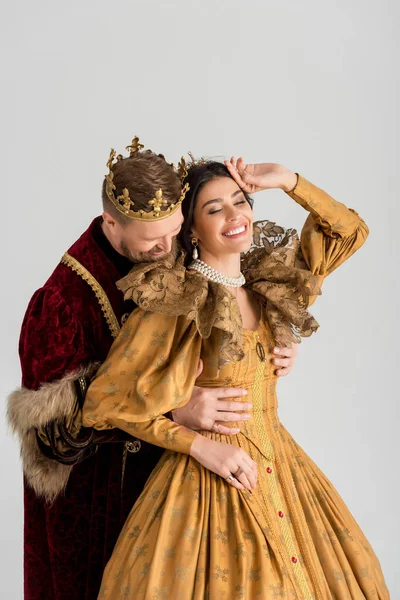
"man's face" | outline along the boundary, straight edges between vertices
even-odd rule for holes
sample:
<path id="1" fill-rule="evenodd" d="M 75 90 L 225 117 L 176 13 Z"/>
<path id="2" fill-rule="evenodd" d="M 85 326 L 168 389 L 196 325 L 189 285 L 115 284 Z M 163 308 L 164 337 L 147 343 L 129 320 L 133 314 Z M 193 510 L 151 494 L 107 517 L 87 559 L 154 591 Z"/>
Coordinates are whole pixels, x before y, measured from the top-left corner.
<path id="1" fill-rule="evenodd" d="M 103 214 L 106 236 L 117 251 L 133 262 L 143 262 L 156 261 L 162 258 L 167 258 L 169 254 L 172 258 L 176 258 L 176 238 L 181 228 L 183 221 L 183 216 L 180 206 L 177 211 L 172 215 L 159 221 L 145 221 L 133 220 L 127 225 L 123 226 L 118 223 L 107 213 Z"/>

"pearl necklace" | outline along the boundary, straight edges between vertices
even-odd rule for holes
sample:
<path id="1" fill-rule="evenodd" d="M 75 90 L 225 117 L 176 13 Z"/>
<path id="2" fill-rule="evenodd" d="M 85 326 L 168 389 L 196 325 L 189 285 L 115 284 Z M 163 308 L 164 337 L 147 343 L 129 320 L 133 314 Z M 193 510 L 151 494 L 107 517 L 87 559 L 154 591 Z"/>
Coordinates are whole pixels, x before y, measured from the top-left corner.
<path id="1" fill-rule="evenodd" d="M 239 277 L 228 277 L 223 275 L 207 264 L 203 260 L 196 259 L 190 264 L 188 268 L 195 270 L 201 273 L 206 276 L 210 280 L 219 283 L 228 287 L 242 287 L 245 283 L 245 276 L 241 273 Z"/>

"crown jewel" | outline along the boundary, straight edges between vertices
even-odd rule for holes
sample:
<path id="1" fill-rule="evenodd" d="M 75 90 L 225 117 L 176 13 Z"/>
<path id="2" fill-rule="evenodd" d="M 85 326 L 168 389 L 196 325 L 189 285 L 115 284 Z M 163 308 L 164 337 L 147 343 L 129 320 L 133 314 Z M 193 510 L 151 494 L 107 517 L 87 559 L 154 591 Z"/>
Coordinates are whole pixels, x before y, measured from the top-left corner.
<path id="1" fill-rule="evenodd" d="M 189 189 L 189 185 L 186 183 L 181 190 L 181 194 L 176 202 L 169 204 L 167 200 L 163 199 L 163 194 L 162 189 L 157 190 L 153 199 L 148 201 L 149 211 L 134 209 L 135 201 L 130 197 L 128 188 L 122 189 L 122 194 L 115 196 L 116 187 L 114 183 L 114 168 L 116 164 L 124 158 L 121 154 L 117 155 L 114 149 L 111 149 L 109 158 L 106 164 L 109 171 L 105 176 L 105 191 L 108 198 L 119 212 L 131 219 L 138 220 L 155 221 L 166 218 L 174 214 L 179 207 Z M 129 151 L 130 158 L 145 147 L 139 141 L 139 137 L 135 136 L 130 145 L 125 148 Z M 177 173 L 182 181 L 187 173 L 183 156 L 178 166 Z M 162 159 L 164 156 L 159 155 Z"/>

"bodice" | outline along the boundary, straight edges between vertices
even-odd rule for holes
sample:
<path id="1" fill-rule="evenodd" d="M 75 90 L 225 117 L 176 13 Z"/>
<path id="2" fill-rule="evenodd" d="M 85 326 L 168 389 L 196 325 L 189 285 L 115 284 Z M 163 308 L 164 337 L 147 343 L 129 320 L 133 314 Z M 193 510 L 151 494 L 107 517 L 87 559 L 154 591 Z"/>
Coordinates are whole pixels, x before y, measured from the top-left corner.
<path id="1" fill-rule="evenodd" d="M 202 387 L 234 387 L 247 389 L 248 393 L 246 397 L 230 398 L 230 400 L 240 402 L 252 402 L 251 418 L 241 425 L 241 434 L 250 440 L 262 453 L 270 458 L 273 451 L 270 442 L 278 429 L 277 402 L 276 387 L 278 378 L 275 374 L 276 367 L 272 363 L 274 343 L 272 333 L 267 323 L 262 319 L 256 331 L 243 330 L 243 338 L 244 358 L 240 361 L 232 361 L 221 367 L 217 376 L 213 378 L 214 370 L 214 357 L 212 353 L 216 344 L 210 335 L 208 340 L 203 341 L 202 356 L 204 367 L 201 375 L 195 384 Z M 231 427 L 237 427 L 236 422 L 224 423 Z M 208 437 L 216 435 L 201 432 Z M 261 343 L 262 349 L 256 347 Z"/>
<path id="2" fill-rule="evenodd" d="M 221 366 L 217 375 L 215 373 L 215 354 L 217 345 L 213 331 L 209 339 L 203 340 L 201 356 L 204 364 L 202 372 L 196 383 L 199 387 L 240 387 L 250 390 L 253 385 L 256 372 L 259 368 L 260 358 L 260 353 L 256 351 L 257 342 L 262 345 L 265 355 L 265 361 L 263 367 L 262 379 L 266 382 L 270 381 L 276 382 L 275 368 L 272 362 L 272 353 L 274 346 L 274 341 L 268 324 L 262 318 L 256 331 L 242 329 L 244 357 L 239 361 L 230 361 Z"/>

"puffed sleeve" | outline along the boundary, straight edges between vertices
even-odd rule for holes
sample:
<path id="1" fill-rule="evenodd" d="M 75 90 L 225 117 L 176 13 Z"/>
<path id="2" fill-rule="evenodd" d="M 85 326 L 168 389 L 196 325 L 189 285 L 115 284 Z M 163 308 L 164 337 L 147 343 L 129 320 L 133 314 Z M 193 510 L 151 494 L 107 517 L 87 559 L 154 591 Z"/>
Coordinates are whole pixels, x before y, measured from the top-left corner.
<path id="1" fill-rule="evenodd" d="M 88 390 L 83 411 L 83 425 L 97 429 L 119 428 L 140 439 L 167 449 L 188 454 L 196 433 L 173 422 L 164 415 L 170 411 L 186 404 L 191 396 L 196 377 L 201 348 L 201 338 L 197 331 L 195 323 L 183 316 L 173 316 L 136 309 L 128 319 L 112 346 L 108 356 Z"/>
<path id="2" fill-rule="evenodd" d="M 353 210 L 348 208 L 299 175 L 296 187 L 289 194 L 293 199 L 310 213 L 302 230 L 301 237 L 301 246 L 302 256 L 309 270 L 318 277 L 320 285 L 326 276 L 331 273 L 355 253 L 364 243 L 369 233 L 368 227 L 360 216 Z M 310 298 L 310 304 L 315 300 L 315 296 Z"/>
<path id="3" fill-rule="evenodd" d="M 81 324 L 58 290 L 46 287 L 38 290 L 32 298 L 26 312 L 20 335 L 19 350 L 22 372 L 23 385 L 30 389 L 37 389 L 45 383 L 61 379 L 66 373 L 74 371 L 87 362 L 89 353 Z"/>

